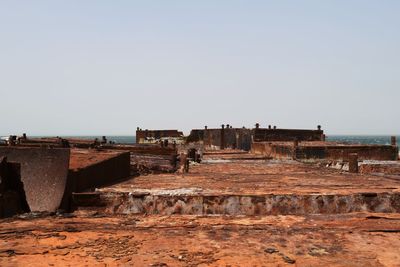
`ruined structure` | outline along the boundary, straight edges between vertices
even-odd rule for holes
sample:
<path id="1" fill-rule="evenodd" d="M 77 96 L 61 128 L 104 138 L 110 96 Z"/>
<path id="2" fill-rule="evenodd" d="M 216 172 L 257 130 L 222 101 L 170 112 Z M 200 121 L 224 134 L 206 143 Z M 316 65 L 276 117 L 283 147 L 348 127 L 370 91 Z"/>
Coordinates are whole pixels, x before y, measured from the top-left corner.
<path id="1" fill-rule="evenodd" d="M 133 145 L 112 145 L 102 146 L 103 148 L 115 150 L 125 151 L 129 151 L 130 155 L 131 174 L 146 173 L 151 173 L 172 172 L 176 171 L 177 167 L 177 157 L 178 155 L 177 148 L 171 144 L 166 146 L 159 144 L 137 144 Z"/>
<path id="2" fill-rule="evenodd" d="M 86 148 L 77 148 L 79 142 L 71 140 L 45 139 L 40 142 L 14 139 L 5 146 L 0 146 L 0 155 L 9 156 L 18 163 L 0 163 L 0 211 L 8 216 L 30 210 L 36 202 L 32 198 L 32 181 L 47 189 L 53 202 L 39 201 L 36 205 L 48 205 L 45 210 L 64 209 L 73 214 L 45 215 L 30 221 L 29 213 L 0 223 L 0 264 L 35 262 L 62 265 L 66 263 L 94 265 L 101 264 L 152 266 L 238 266 L 286 265 L 313 266 L 317 265 L 334 266 L 350 265 L 365 266 L 396 266 L 400 261 L 398 232 L 400 234 L 400 162 L 395 138 L 391 138 L 391 145 L 367 145 L 326 142 L 324 133 L 319 126 L 316 130 L 279 129 L 275 127 L 262 128 L 257 124 L 254 129 L 240 128 L 224 125 L 220 128 L 193 129 L 187 138 L 178 131 L 139 131 L 141 145 L 112 144 L 102 141 L 90 142 Z M 26 192 L 27 205 L 4 205 L 4 192 L 11 192 L 12 197 L 21 195 L 22 186 Z M 68 162 L 66 176 L 55 179 L 64 167 L 64 162 Z M 29 168 L 42 170 L 31 177 Z M 65 179 L 62 195 L 57 191 Z M 17 182 L 18 186 L 9 186 L 10 179 Z M 23 184 L 19 182 L 19 165 Z M 384 254 L 380 248 L 386 243 Z M 46 181 L 55 181 L 54 186 Z"/>
<path id="3" fill-rule="evenodd" d="M 396 139 L 391 140 L 392 145 L 373 145 L 347 144 L 335 142 L 329 142 L 325 141 L 325 134 L 319 125 L 317 130 L 279 129 L 273 128 L 261 129 L 256 125 L 251 151 L 255 154 L 259 154 L 274 159 L 318 160 L 325 159 L 323 160 L 349 161 L 350 155 L 354 153 L 358 155 L 358 160 L 397 160 L 399 151 L 396 143 Z"/>
<path id="4" fill-rule="evenodd" d="M 249 151 L 251 147 L 252 135 L 252 130 L 244 128 L 234 128 L 228 124 L 226 126 L 222 124 L 221 128 L 208 128 L 206 125 L 204 129 L 196 129 L 192 130 L 186 140 L 187 143 L 200 143 L 206 149 L 238 149 L 242 150 Z"/>
<path id="5" fill-rule="evenodd" d="M 19 146 L 15 147 L 0 147 L 0 157 L 4 157 L 20 164 L 21 184 L 22 190 L 25 192 L 27 204 L 30 211 L 44 211 L 53 212 L 59 209 L 68 210 L 71 208 L 71 194 L 74 192 L 80 192 L 113 183 L 117 181 L 130 176 L 130 154 L 126 152 L 110 151 L 94 151 L 75 149 L 52 148 L 28 147 Z M 19 178 L 12 176 L 14 180 Z"/>
<path id="6" fill-rule="evenodd" d="M 79 149 L 72 149 L 69 167 L 67 184 L 63 196 L 63 201 L 59 208 L 69 211 L 73 208 L 71 203 L 72 199 L 72 193 L 77 192 L 92 191 L 99 187 L 114 184 L 123 180 L 131 176 L 130 157 L 130 153 L 128 152 L 109 150 L 101 150 L 91 151 Z"/>
<path id="7" fill-rule="evenodd" d="M 322 159 L 348 161 L 349 159 L 349 154 L 357 153 L 359 160 L 397 160 L 398 156 L 398 150 L 397 146 L 385 145 L 369 145 L 347 144 L 342 144 L 334 142 L 317 142 L 253 142 L 252 147 L 252 153 L 259 154 L 276 159 L 295 159 L 299 160 L 312 159 Z"/>
<path id="8" fill-rule="evenodd" d="M 277 126 L 266 128 L 260 128 L 258 123 L 254 131 L 254 136 L 253 141 L 256 142 L 286 141 L 325 141 L 324 131 L 322 130 L 320 125 L 317 130 L 292 129 L 279 129 L 275 127 Z"/>
<path id="9" fill-rule="evenodd" d="M 137 128 L 136 133 L 136 143 L 141 144 L 158 143 L 158 142 L 167 140 L 171 143 L 175 142 L 176 143 L 182 143 L 183 141 L 183 136 L 184 138 L 183 132 L 181 132 L 177 130 L 143 130 L 139 128 Z"/>
<path id="10" fill-rule="evenodd" d="M 21 147 L 0 147 L 0 157 L 7 157 L 8 161 L 18 162 L 21 166 L 21 180 L 23 184 L 27 202 L 31 211 L 54 211 L 60 206 L 67 183 L 69 161 L 70 153 L 69 149 L 56 148 L 52 149 L 43 148 Z"/>

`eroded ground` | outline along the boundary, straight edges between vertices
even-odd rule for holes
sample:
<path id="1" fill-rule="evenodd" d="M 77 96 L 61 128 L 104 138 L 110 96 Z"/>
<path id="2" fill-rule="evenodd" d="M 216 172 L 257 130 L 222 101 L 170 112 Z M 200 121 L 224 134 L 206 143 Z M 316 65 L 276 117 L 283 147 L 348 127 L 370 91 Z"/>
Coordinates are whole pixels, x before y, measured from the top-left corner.
<path id="1" fill-rule="evenodd" d="M 0 266 L 400 266 L 400 213 L 381 213 L 357 212 L 334 214 L 328 209 L 325 214 L 279 215 L 284 209 L 276 209 L 277 215 L 253 215 L 229 216 L 220 214 L 203 216 L 182 214 L 165 216 L 140 214 L 112 215 L 93 209 L 82 207 L 72 215 L 52 216 L 25 215 L 0 221 Z M 206 163 L 192 166 L 189 174 L 167 174 L 140 176 L 120 184 L 100 189 L 99 193 L 147 191 L 173 198 L 177 195 L 204 194 L 226 195 L 305 194 L 344 194 L 367 193 L 365 198 L 376 198 L 372 193 L 400 193 L 400 181 L 392 176 L 364 174 L 353 174 L 312 164 L 308 164 L 292 161 L 271 161 L 252 159 L 250 155 L 206 155 Z M 393 207 L 399 207 L 398 199 L 394 198 Z"/>
<path id="2" fill-rule="evenodd" d="M 101 217 L 82 215 L 71 218 L 55 217 L 3 220 L 0 227 L 0 266 L 72 266 L 76 265 L 99 266 L 131 265 L 136 266 L 356 266 L 400 266 L 400 214 L 359 214 L 327 216 L 316 215 L 303 217 L 294 216 L 235 217 L 215 216 L 208 217 L 184 216 L 143 216 Z"/>

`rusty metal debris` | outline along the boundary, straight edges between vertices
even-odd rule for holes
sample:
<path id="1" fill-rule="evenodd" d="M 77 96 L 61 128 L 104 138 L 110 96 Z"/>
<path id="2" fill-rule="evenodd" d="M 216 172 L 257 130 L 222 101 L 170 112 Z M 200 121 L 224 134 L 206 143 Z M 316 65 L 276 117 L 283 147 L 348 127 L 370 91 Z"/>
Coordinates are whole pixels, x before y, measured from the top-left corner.
<path id="1" fill-rule="evenodd" d="M 23 183 L 27 201 L 31 211 L 56 211 L 60 205 L 63 197 L 67 182 L 69 161 L 70 153 L 69 149 L 53 149 L 41 148 L 19 147 L 0 147 L 0 156 L 5 157 L 10 161 L 17 162 L 21 165 L 21 179 Z"/>

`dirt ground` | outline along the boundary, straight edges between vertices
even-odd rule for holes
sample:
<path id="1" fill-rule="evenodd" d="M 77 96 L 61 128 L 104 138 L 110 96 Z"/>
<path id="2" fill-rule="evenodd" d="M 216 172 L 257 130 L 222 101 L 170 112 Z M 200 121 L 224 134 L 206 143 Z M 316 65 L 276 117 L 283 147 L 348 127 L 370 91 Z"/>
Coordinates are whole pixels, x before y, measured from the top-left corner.
<path id="1" fill-rule="evenodd" d="M 29 217 L 23 216 L 12 219 L 2 220 L 0 226 L 0 266 L 7 266 L 400 266 L 400 214 L 374 214 L 358 213 L 345 215 L 283 216 L 246 217 L 209 216 L 200 217 L 184 215 L 174 216 L 140 216 L 104 217 L 93 214 L 76 214 L 68 217 L 48 216 Z"/>

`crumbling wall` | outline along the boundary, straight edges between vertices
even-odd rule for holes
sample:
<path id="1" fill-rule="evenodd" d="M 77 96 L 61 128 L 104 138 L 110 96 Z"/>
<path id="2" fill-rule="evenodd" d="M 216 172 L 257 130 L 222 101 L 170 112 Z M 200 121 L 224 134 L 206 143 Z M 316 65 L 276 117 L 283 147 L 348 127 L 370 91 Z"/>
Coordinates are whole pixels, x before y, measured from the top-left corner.
<path id="1" fill-rule="evenodd" d="M 254 128 L 254 142 L 273 141 L 296 141 L 294 140 L 301 141 L 323 141 L 324 137 L 324 133 L 323 130 L 312 130 L 290 129 L 278 129 L 258 128 Z"/>
<path id="2" fill-rule="evenodd" d="M 23 137 L 18 137 L 14 145 L 26 147 L 40 147 L 63 148 L 68 148 L 72 147 L 77 148 L 93 148 L 102 144 L 107 141 L 104 136 L 104 139 L 100 141 L 97 138 L 93 139 L 89 139 L 67 138 L 55 137 L 33 138 L 29 138 L 25 136 Z"/>
<path id="3" fill-rule="evenodd" d="M 124 145 L 104 146 L 108 149 L 113 149 L 129 151 L 130 153 L 131 174 L 154 172 L 176 172 L 177 152 L 177 148 L 171 145 L 166 147 L 154 144 L 136 144 L 134 145 Z"/>
<path id="4" fill-rule="evenodd" d="M 326 159 L 348 161 L 349 159 L 349 155 L 356 153 L 359 160 L 397 160 L 397 151 L 396 147 L 383 145 L 339 145 L 337 146 L 300 146 L 296 148 L 296 158 L 301 159 Z"/>
<path id="5" fill-rule="evenodd" d="M 263 155 L 270 158 L 277 159 L 290 159 L 294 158 L 296 152 L 293 146 L 293 142 L 284 142 L 286 143 L 278 142 L 253 142 L 251 152 L 255 154 L 262 155 Z"/>
<path id="6" fill-rule="evenodd" d="M 349 160 L 349 155 L 354 153 L 358 154 L 358 160 L 397 160 L 398 156 L 398 147 L 387 145 L 341 145 L 331 144 L 327 142 L 319 145 L 305 144 L 295 145 L 295 142 L 252 142 L 252 152 L 258 154 L 277 159 L 286 159 L 290 158 L 297 159 L 325 159 L 347 161 Z"/>
<path id="7" fill-rule="evenodd" d="M 378 163 L 374 162 L 376 163 L 362 163 L 359 167 L 359 172 L 363 174 L 367 174 L 376 173 L 394 175 L 400 175 L 400 162 L 386 162 Z"/>
<path id="8" fill-rule="evenodd" d="M 69 182 L 71 182 L 75 185 L 74 192 L 81 192 L 88 189 L 103 186 L 109 184 L 115 183 L 115 182 L 130 176 L 130 152 L 123 152 L 112 157 L 108 159 L 96 163 L 80 169 L 69 170 L 68 178 Z"/>
<path id="9" fill-rule="evenodd" d="M 176 130 L 145 130 L 137 129 L 136 134 L 136 143 L 141 144 L 141 143 L 145 143 L 147 139 L 154 139 L 155 141 L 164 138 L 183 138 L 183 132 Z"/>
<path id="10" fill-rule="evenodd" d="M 211 149 L 223 149 L 227 148 L 234 149 L 239 149 L 247 151 L 251 150 L 252 131 L 251 129 L 241 128 L 227 128 L 223 128 L 211 129 L 196 129 L 192 130 L 186 141 L 188 143 L 201 142 L 206 148 Z"/>
<path id="11" fill-rule="evenodd" d="M 330 159 L 339 159 L 348 160 L 349 154 L 353 153 L 357 153 L 359 160 L 398 160 L 398 151 L 397 147 L 393 146 L 385 145 L 364 145 L 362 146 L 339 146 L 327 147 L 326 153 L 326 157 Z"/>
<path id="12" fill-rule="evenodd" d="M 71 197 L 73 192 L 81 192 L 112 184 L 122 180 L 123 179 L 130 177 L 130 152 L 123 152 L 114 155 L 104 160 L 75 169 L 70 169 L 68 173 L 68 179 L 60 209 L 67 210 L 71 210 Z M 88 157 L 90 157 L 89 153 Z"/>
<path id="13" fill-rule="evenodd" d="M 74 201 L 78 206 L 83 208 L 87 207 L 108 214 L 149 214 L 168 215 L 179 214 L 202 215 L 245 215 L 249 216 L 258 215 L 293 215 L 316 214 L 336 214 L 356 212 L 365 212 L 396 213 L 400 212 L 400 194 L 395 192 L 393 193 L 369 193 L 339 194 L 335 195 L 331 194 L 284 194 L 252 195 L 164 195 L 138 194 L 134 194 L 126 192 L 116 192 L 100 193 L 96 192 L 91 194 L 73 194 Z"/>
<path id="14" fill-rule="evenodd" d="M 267 157 L 271 155 L 271 153 L 266 150 L 268 144 L 265 142 L 252 142 L 251 147 L 251 151 L 249 151 L 253 154 L 260 155 L 268 156 Z"/>

